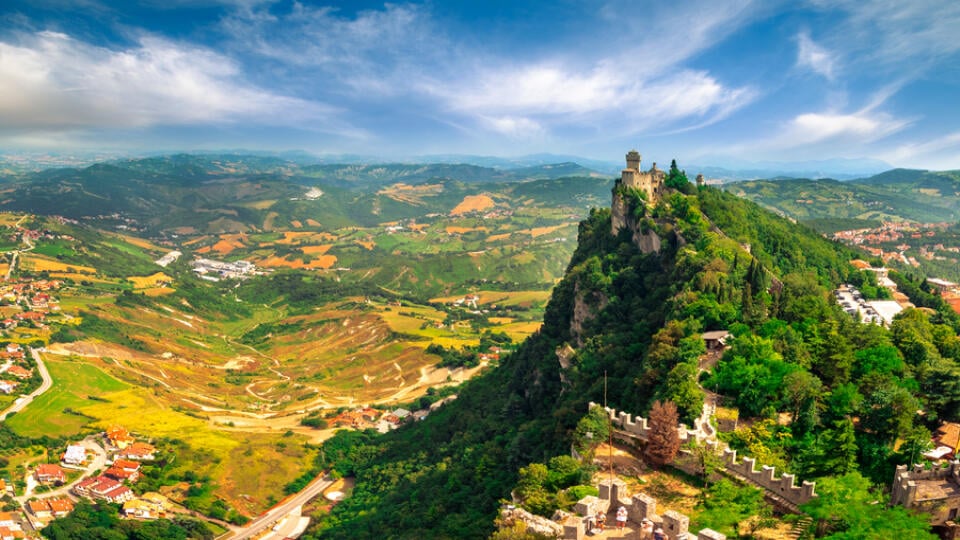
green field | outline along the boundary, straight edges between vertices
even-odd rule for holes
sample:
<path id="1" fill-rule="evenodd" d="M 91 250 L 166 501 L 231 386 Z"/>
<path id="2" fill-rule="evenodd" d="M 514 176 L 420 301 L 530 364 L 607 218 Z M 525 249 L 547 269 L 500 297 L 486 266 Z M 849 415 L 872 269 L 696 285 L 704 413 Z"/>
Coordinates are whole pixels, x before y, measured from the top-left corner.
<path id="1" fill-rule="evenodd" d="M 83 426 L 90 422 L 87 417 L 69 413 L 65 409 L 77 410 L 96 402 L 87 396 L 101 396 L 126 389 L 128 385 L 112 377 L 97 367 L 88 364 L 73 361 L 47 360 L 46 364 L 54 382 L 51 388 L 35 400 L 26 409 L 7 419 L 7 425 L 17 433 L 27 436 L 68 436 L 80 433 Z"/>

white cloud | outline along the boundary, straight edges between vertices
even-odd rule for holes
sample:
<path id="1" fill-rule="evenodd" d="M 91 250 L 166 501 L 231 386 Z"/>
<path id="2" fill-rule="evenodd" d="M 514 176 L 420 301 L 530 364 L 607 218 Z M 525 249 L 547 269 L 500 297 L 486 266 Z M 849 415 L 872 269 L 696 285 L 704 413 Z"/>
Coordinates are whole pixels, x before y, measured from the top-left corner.
<path id="1" fill-rule="evenodd" d="M 325 120 L 349 132 L 350 128 L 334 121 L 335 109 L 324 105 L 276 94 L 245 83 L 239 67 L 228 58 L 207 49 L 183 45 L 146 35 L 133 47 L 117 50 L 94 46 L 61 33 L 40 32 L 23 36 L 19 43 L 0 42 L 0 124 L 6 129 L 81 129 L 145 127 L 159 125 L 189 125 L 253 120 L 272 125 L 293 125 L 306 119 Z"/>
<path id="2" fill-rule="evenodd" d="M 540 138 L 546 135 L 546 131 L 540 123 L 525 117 L 515 116 L 483 117 L 482 115 L 481 120 L 489 129 L 512 138 L 526 139 L 535 138 Z"/>
<path id="3" fill-rule="evenodd" d="M 798 47 L 797 66 L 803 68 L 807 68 L 823 76 L 830 81 L 834 78 L 835 60 L 833 56 L 824 48 L 813 42 L 808 33 L 804 32 L 797 36 Z"/>
<path id="4" fill-rule="evenodd" d="M 842 52 L 849 63 L 866 64 L 878 69 L 901 71 L 922 71 L 931 67 L 938 61 L 960 51 L 960 42 L 957 38 L 957 29 L 960 25 L 960 3 L 953 0 L 870 0 L 811 0 L 812 4 L 817 5 L 829 12 L 827 16 L 839 19 L 840 23 L 831 34 L 831 49 Z"/>
<path id="5" fill-rule="evenodd" d="M 937 168 L 944 169 L 956 167 L 957 162 L 956 157 L 960 152 L 960 131 L 956 131 L 934 139 L 921 142 L 913 142 L 900 145 L 884 157 L 898 163 L 904 163 L 923 168 Z"/>
<path id="6" fill-rule="evenodd" d="M 555 42 L 545 47 L 531 47 L 527 36 L 510 57 L 499 55 L 482 42 L 453 34 L 426 6 L 392 5 L 347 16 L 329 8 L 314 8 L 295 4 L 290 13 L 259 9 L 239 10 L 221 23 L 236 50 L 279 64 L 298 77 L 323 81 L 316 90 L 326 95 L 342 94 L 351 100 L 408 99 L 427 110 L 417 111 L 425 117 L 444 117 L 443 122 L 467 125 L 512 137 L 539 137 L 566 128 L 634 133 L 662 128 L 663 122 L 712 123 L 755 99 L 757 92 L 748 87 L 729 87 L 707 72 L 683 68 L 683 62 L 750 22 L 750 0 L 726 3 L 700 2 L 680 6 L 664 3 L 656 8 L 665 20 L 656 27 L 683 27 L 683 32 L 653 31 L 637 17 L 614 17 L 614 12 L 636 12 L 635 4 L 608 5 L 600 11 L 608 16 L 591 35 L 610 34 L 610 38 L 596 41 L 598 47 L 568 44 L 569 36 L 547 34 L 536 41 Z M 640 123 L 654 118 L 660 125 Z"/>
<path id="7" fill-rule="evenodd" d="M 813 143 L 831 139 L 845 138 L 852 139 L 860 143 L 878 140 L 898 131 L 908 125 L 908 121 L 896 119 L 885 113 L 876 113 L 859 112 L 851 114 L 814 113 L 807 113 L 796 116 L 789 125 L 784 138 L 796 145 Z"/>

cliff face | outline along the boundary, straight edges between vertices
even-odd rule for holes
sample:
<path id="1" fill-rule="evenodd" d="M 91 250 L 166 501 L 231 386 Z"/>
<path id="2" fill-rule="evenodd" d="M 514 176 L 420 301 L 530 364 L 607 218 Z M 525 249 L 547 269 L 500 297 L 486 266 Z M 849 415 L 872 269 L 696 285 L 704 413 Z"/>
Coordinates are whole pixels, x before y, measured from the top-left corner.
<path id="1" fill-rule="evenodd" d="M 637 218 L 630 204 L 644 204 L 644 201 L 628 202 L 622 192 L 615 189 L 612 200 L 611 209 L 611 233 L 617 235 L 621 230 L 626 229 L 630 231 L 630 236 L 634 244 L 645 254 L 660 252 L 662 245 L 662 238 L 651 228 L 644 227 L 643 218 Z"/>

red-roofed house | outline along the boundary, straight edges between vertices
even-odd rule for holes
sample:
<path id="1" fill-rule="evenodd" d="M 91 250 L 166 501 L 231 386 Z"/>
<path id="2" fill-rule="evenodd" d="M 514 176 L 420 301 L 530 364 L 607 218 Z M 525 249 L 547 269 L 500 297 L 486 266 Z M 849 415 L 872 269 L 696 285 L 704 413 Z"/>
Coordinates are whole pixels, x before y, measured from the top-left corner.
<path id="1" fill-rule="evenodd" d="M 142 442 L 135 442 L 117 454 L 119 457 L 132 460 L 154 460 L 156 450 L 154 446 L 150 444 Z"/>
<path id="2" fill-rule="evenodd" d="M 40 519 L 48 519 L 53 517 L 52 511 L 49 504 L 46 500 L 37 500 L 33 501 L 28 501 L 28 507 L 30 512 Z"/>
<path id="3" fill-rule="evenodd" d="M 74 492 L 81 496 L 99 500 L 105 500 L 109 502 L 120 503 L 130 500 L 134 497 L 133 492 L 118 481 L 103 475 L 86 479 L 74 486 Z"/>
<path id="4" fill-rule="evenodd" d="M 120 426 L 112 426 L 106 430 L 106 435 L 110 445 L 122 450 L 131 444 L 135 442 L 135 440 L 126 429 Z"/>
<path id="5" fill-rule="evenodd" d="M 141 465 L 139 462 L 125 459 L 118 459 L 114 461 L 113 467 L 121 469 L 128 472 L 139 472 Z"/>
<path id="6" fill-rule="evenodd" d="M 54 518 L 58 518 L 67 516 L 74 510 L 74 503 L 70 499 L 64 498 L 56 498 L 47 500 Z"/>
<path id="7" fill-rule="evenodd" d="M 66 481 L 66 476 L 64 470 L 59 465 L 53 464 L 39 464 L 34 472 L 35 477 L 38 482 L 42 484 L 48 484 L 52 483 L 61 484 Z"/>
<path id="8" fill-rule="evenodd" d="M 25 369 L 20 366 L 15 365 L 11 365 L 5 372 L 16 377 L 23 379 L 29 378 L 32 374 L 32 370 Z"/>

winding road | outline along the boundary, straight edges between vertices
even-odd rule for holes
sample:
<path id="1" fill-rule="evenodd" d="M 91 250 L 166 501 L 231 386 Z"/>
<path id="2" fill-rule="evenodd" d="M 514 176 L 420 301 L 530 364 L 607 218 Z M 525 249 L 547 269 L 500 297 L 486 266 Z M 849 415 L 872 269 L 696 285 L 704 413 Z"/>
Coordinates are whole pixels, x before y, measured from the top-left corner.
<path id="1" fill-rule="evenodd" d="M 33 399 L 47 391 L 52 385 L 52 379 L 46 367 L 41 358 L 38 350 L 31 347 L 29 349 L 31 355 L 35 361 L 39 372 L 42 378 L 42 383 L 39 387 L 29 394 L 19 398 L 9 407 L 0 414 L 0 421 L 4 420 L 11 414 L 21 410 L 31 403 Z"/>

